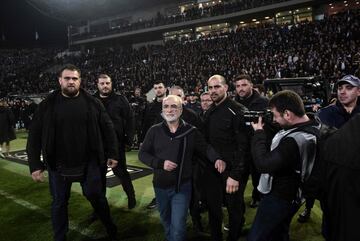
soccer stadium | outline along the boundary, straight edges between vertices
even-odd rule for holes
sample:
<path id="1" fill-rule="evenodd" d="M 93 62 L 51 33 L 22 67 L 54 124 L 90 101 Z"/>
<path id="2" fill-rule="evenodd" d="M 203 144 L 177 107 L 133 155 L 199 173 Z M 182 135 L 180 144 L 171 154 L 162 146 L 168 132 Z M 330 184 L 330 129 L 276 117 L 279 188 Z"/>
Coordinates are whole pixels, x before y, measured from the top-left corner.
<path id="1" fill-rule="evenodd" d="M 152 241 L 359 241 L 358 223 L 360 192 L 360 137 L 360 1 L 294 0 L 26 0 L 17 1 L 5 0 L 0 3 L 1 27 L 0 58 L 0 241 L 66 241 L 105 240 Z"/>

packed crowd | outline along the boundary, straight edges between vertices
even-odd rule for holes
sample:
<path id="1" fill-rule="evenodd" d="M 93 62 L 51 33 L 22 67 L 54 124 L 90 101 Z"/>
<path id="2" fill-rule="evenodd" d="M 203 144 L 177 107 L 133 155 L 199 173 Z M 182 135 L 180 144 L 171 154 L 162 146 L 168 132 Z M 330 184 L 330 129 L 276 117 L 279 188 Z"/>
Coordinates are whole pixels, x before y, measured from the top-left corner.
<path id="1" fill-rule="evenodd" d="M 42 72 L 54 63 L 54 56 L 60 50 L 54 49 L 15 49 L 7 50 L 2 49 L 0 52 L 0 97 L 13 94 L 22 95 L 42 92 L 46 92 L 54 86 L 52 82 L 42 76 L 46 73 Z"/>
<path id="2" fill-rule="evenodd" d="M 221 15 L 236 12 L 245 10 L 259 7 L 273 4 L 283 2 L 286 0 L 259 0 L 255 1 L 247 0 L 237 0 L 235 1 L 222 1 L 212 6 L 208 6 L 204 3 L 201 5 L 204 7 L 194 7 L 184 11 L 183 15 L 185 16 L 186 21 L 205 17 L 209 17 Z"/>
<path id="3" fill-rule="evenodd" d="M 159 209 L 166 239 L 184 241 L 186 236 L 186 217 L 188 208 L 197 208 L 197 200 L 190 203 L 193 175 L 191 165 L 193 153 L 197 151 L 207 157 L 203 180 L 207 182 L 203 189 L 208 207 L 211 237 L 215 240 L 222 240 L 222 209 L 225 199 L 229 217 L 228 241 L 239 240 L 244 222 L 245 205 L 243 195 L 249 174 L 257 175 L 258 185 L 253 188 L 263 194 L 253 192 L 251 205 L 259 208 L 248 235 L 248 240 L 289 240 L 289 225 L 304 198 L 310 211 L 316 197 L 303 195 L 299 181 L 304 183 L 302 170 L 297 169 L 305 163 L 305 158 L 315 161 L 315 144 L 320 142 L 319 123 L 306 114 L 302 100 L 296 93 L 289 91 L 278 92 L 269 101 L 254 90 L 253 84 L 262 83 L 264 79 L 278 77 L 318 76 L 336 82 L 338 99 L 336 103 L 320 110 L 317 114 L 323 123 L 340 129 L 329 140 L 327 150 L 335 152 L 324 159 L 331 164 L 347 161 L 347 168 L 351 165 L 358 171 L 358 162 L 353 162 L 357 148 L 349 150 L 349 142 L 359 146 L 358 138 L 354 138 L 358 129 L 360 80 L 352 75 L 344 75 L 358 71 L 359 43 L 359 10 L 327 17 L 324 21 L 309 22 L 291 26 L 268 25 L 238 30 L 195 40 L 167 42 L 164 46 L 149 46 L 138 49 L 94 49 L 79 54 L 55 59 L 53 50 L 18 51 L 12 56 L 12 51 L 7 51 L 0 57 L 3 93 L 19 90 L 21 94 L 48 91 L 61 87 L 46 98 L 33 118 L 28 140 L 27 150 L 32 178 L 38 182 L 44 181 L 43 170 L 48 169 L 51 189 L 57 192 L 53 197 L 52 220 L 55 240 L 65 240 L 68 225 L 67 204 L 72 182 L 81 182 L 84 194 L 93 206 L 96 217 L 102 221 L 111 240 L 118 240 L 117 227 L 112 221 L 105 193 L 105 186 L 94 185 L 95 179 L 105 183 L 105 168 L 110 166 L 122 181 L 130 179 L 126 170 L 125 149 L 131 145 L 134 126 L 130 106 L 125 98 L 112 92 L 113 88 L 125 92 L 138 86 L 145 90 L 154 89 L 155 97 L 154 102 L 146 104 L 138 95 L 138 102 L 143 101 L 144 108 L 138 108 L 141 129 L 139 159 L 154 169 L 155 204 Z M 356 223 L 357 194 L 334 185 L 327 185 L 326 196 L 321 195 L 320 200 L 325 204 L 323 233 L 327 240 L 357 240 Z M 244 120 L 246 110 L 259 110 L 254 104 L 272 108 L 273 119 L 283 130 L 279 131 L 272 140 L 270 152 L 267 147 L 267 129 L 260 118 L 248 128 Z M 183 89 L 199 92 L 208 89 L 208 109 L 198 107 L 201 118 L 198 123 L 206 140 L 188 124 L 196 114 L 189 110 L 196 107 L 191 100 L 184 106 L 185 95 Z M 346 187 L 358 184 L 358 179 L 347 178 L 349 173 L 338 171 L 335 178 L 326 179 L 326 184 L 340 180 L 346 181 Z M 136 206 L 135 192 L 130 181 L 128 187 L 122 182 L 127 195 L 129 210 Z M 81 67 L 66 65 L 60 72 L 57 79 L 54 66 L 69 62 Z M 228 83 L 235 84 L 235 101 L 228 95 Z M 98 98 L 104 105 L 110 116 L 102 115 L 104 108 L 93 98 Z M 87 89 L 96 93 L 93 97 L 79 88 L 81 84 Z M 179 196 L 183 196 L 180 202 L 168 204 Z M 199 219 L 192 214 L 194 228 Z M 46 167 L 39 157 L 42 150 Z M 345 198 L 345 203 L 336 199 L 340 195 Z M 335 170 L 340 171 L 342 167 L 329 165 Z M 345 208 L 346 216 L 337 212 Z M 350 231 L 341 229 L 351 224 Z M 170 226 L 169 215 L 170 211 L 173 216 Z M 158 119 L 166 121 L 156 125 Z M 172 87 L 167 97 L 167 87 Z M 174 172 L 179 164 L 181 170 Z"/>
<path id="4" fill-rule="evenodd" d="M 148 20 L 140 19 L 136 22 L 122 21 L 120 25 L 114 28 L 108 28 L 105 26 L 102 28 L 98 28 L 92 29 L 90 33 L 83 34 L 73 39 L 81 39 L 85 37 L 94 36 L 98 37 L 99 36 L 117 33 L 127 32 L 142 29 L 159 26 L 177 23 L 187 21 L 204 18 L 222 15 L 245 10 L 255 8 L 285 1 L 286 0 L 258 0 L 254 1 L 248 0 L 237 0 L 235 1 L 222 1 L 218 3 L 208 5 L 208 4 L 203 3 L 201 8 L 197 4 L 181 13 L 169 14 L 163 14 L 159 12 L 153 18 Z"/>
<path id="5" fill-rule="evenodd" d="M 49 71 L 52 67 L 69 62 L 78 65 L 83 71 L 84 87 L 90 90 L 96 90 L 94 79 L 101 72 L 107 72 L 112 73 L 115 89 L 129 94 L 137 86 L 142 88 L 143 92 L 150 90 L 154 81 L 164 81 L 168 86 L 175 85 L 180 85 L 187 91 L 196 91 L 204 89 L 206 78 L 214 73 L 220 73 L 228 79 L 232 79 L 240 73 L 247 72 L 253 79 L 255 83 L 261 83 L 265 78 L 286 77 L 319 76 L 334 81 L 346 73 L 355 73 L 359 71 L 360 50 L 359 37 L 359 10 L 326 17 L 323 21 L 308 22 L 290 26 L 267 25 L 250 28 L 240 28 L 235 31 L 211 35 L 195 40 L 166 42 L 164 46 L 149 46 L 138 49 L 124 49 L 108 48 L 85 51 L 80 56 L 70 56 L 62 58 L 55 58 L 55 50 L 30 50 L 2 51 L 0 58 L 1 79 L 5 80 L 0 83 L 2 95 L 9 93 L 36 93 L 47 92 L 57 87 L 55 71 Z"/>

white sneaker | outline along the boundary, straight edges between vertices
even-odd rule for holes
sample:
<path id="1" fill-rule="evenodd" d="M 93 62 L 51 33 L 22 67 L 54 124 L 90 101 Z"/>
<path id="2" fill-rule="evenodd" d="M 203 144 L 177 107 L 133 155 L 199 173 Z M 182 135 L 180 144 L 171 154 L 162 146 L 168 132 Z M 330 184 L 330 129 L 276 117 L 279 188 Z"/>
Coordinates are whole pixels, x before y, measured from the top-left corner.
<path id="1" fill-rule="evenodd" d="M 5 159 L 5 155 L 0 151 L 0 157 Z"/>

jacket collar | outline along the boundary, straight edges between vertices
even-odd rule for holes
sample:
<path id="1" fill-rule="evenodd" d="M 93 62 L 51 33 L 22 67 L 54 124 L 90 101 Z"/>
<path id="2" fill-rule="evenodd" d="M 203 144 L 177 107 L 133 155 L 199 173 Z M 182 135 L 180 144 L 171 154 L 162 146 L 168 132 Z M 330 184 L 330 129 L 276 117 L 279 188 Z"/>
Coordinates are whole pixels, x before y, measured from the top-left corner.
<path id="1" fill-rule="evenodd" d="M 186 122 L 182 119 L 180 119 L 179 127 L 177 129 L 175 133 L 170 132 L 170 130 L 166 122 L 167 121 L 163 121 L 162 123 L 162 127 L 167 135 L 171 138 L 175 138 L 177 139 L 182 137 L 185 136 L 190 133 L 196 128 Z"/>

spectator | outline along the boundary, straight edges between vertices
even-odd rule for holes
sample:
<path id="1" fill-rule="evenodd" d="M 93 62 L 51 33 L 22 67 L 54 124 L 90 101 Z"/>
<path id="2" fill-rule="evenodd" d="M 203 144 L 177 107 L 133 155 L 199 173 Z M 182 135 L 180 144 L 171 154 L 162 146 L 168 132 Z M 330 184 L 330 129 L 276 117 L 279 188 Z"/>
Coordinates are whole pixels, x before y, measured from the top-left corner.
<path id="1" fill-rule="evenodd" d="M 347 75 L 337 81 L 337 101 L 335 105 L 331 105 L 322 109 L 318 113 L 319 118 L 322 122 L 329 126 L 339 128 L 347 121 L 355 115 L 360 112 L 359 98 L 360 94 L 360 79 L 352 75 Z"/>
<path id="2" fill-rule="evenodd" d="M 201 111 L 201 106 L 199 102 L 197 101 L 198 97 L 195 93 L 196 92 L 191 92 L 189 95 L 189 100 L 191 101 L 187 102 L 186 107 L 191 109 L 197 113 L 199 114 Z"/>
<path id="3" fill-rule="evenodd" d="M 3 99 L 0 99 L 0 157 L 4 158 L 8 156 L 9 155 L 10 147 L 10 141 L 17 139 L 15 133 L 14 128 L 14 116 L 10 108 L 8 107 Z"/>

